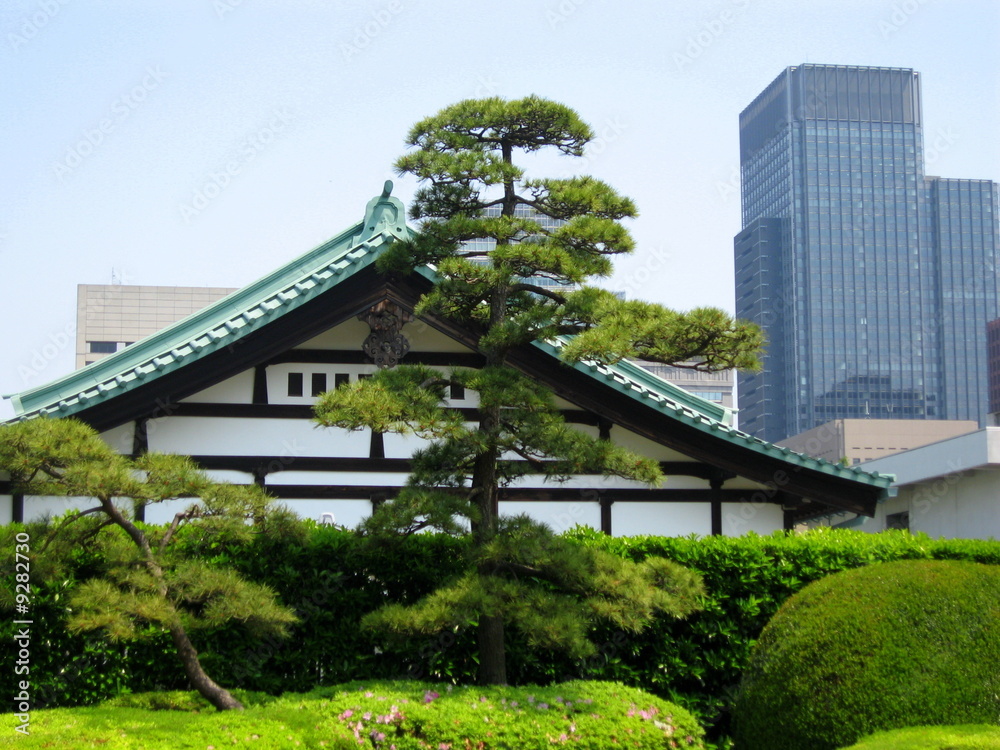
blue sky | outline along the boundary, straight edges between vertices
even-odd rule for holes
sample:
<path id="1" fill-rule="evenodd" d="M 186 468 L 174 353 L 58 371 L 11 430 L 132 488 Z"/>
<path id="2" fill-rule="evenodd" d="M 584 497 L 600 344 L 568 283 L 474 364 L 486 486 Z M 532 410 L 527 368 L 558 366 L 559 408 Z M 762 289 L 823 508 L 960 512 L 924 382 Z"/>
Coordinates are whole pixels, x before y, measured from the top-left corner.
<path id="1" fill-rule="evenodd" d="M 642 215 L 630 224 L 639 246 L 608 284 L 629 294 L 684 309 L 705 304 L 733 310 L 732 236 L 740 229 L 737 115 L 783 68 L 803 62 L 908 67 L 921 72 L 929 175 L 1000 180 L 997 128 L 1000 112 L 1000 4 L 993 0 L 514 0 L 492 5 L 448 0 L 286 0 L 4 0 L 0 13 L 0 267 L 4 286 L 0 299 L 0 394 L 26 390 L 72 370 L 77 283 L 123 283 L 241 287 L 361 219 L 365 204 L 389 177 L 406 203 L 416 184 L 393 176 L 391 164 L 404 150 L 403 137 L 414 122 L 466 97 L 542 95 L 574 107 L 599 134 L 586 160 L 541 159 L 536 167 L 548 174 L 591 173 L 635 199 Z M 13 414 L 5 400 L 0 418 Z"/>

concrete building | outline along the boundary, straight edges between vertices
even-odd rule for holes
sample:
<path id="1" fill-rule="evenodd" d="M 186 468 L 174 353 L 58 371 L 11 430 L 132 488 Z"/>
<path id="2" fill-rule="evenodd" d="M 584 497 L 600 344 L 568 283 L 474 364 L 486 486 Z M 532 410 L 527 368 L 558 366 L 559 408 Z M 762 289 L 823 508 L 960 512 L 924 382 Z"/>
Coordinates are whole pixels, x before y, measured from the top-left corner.
<path id="1" fill-rule="evenodd" d="M 874 517 L 862 517 L 851 514 L 835 514 L 820 521 L 821 525 L 848 527 L 874 532 L 897 528 L 926 533 L 936 538 L 1000 539 L 1000 427 L 989 427 L 863 464 L 862 468 L 885 474 L 895 474 L 896 496 L 879 503 Z"/>
<path id="2" fill-rule="evenodd" d="M 737 381 L 741 428 L 758 437 L 775 442 L 838 419 L 973 420 L 982 425 L 988 412 L 985 325 L 1000 315 L 1000 186 L 989 180 L 947 179 L 925 175 L 920 77 L 913 69 L 807 64 L 787 68 L 740 115 L 743 230 L 735 237 L 736 315 L 762 325 L 769 342 L 761 373 L 741 373 Z"/>
<path id="3" fill-rule="evenodd" d="M 846 461 L 849 466 L 909 450 L 955 436 L 975 431 L 980 427 L 975 421 L 943 420 L 910 420 L 838 419 L 781 441 L 780 445 L 801 453 L 833 462 Z"/>
<path id="4" fill-rule="evenodd" d="M 727 370 L 716 372 L 701 372 L 694 370 L 638 360 L 637 364 L 661 378 L 675 384 L 700 397 L 730 408 L 734 407 L 735 370 Z"/>
<path id="5" fill-rule="evenodd" d="M 76 367 L 81 368 L 99 360 L 205 307 L 235 290 L 227 288 L 138 286 L 128 285 L 96 285 L 80 284 L 77 289 Z"/>

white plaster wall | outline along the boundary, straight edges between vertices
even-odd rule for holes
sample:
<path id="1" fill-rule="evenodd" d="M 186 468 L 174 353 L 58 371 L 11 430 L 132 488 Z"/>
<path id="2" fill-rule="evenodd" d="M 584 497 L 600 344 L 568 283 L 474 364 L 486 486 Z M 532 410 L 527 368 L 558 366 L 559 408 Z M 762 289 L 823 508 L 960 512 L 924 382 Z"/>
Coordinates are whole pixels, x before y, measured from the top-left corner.
<path id="1" fill-rule="evenodd" d="M 191 455 L 224 455 L 234 456 L 249 455 L 274 456 L 291 460 L 298 456 L 368 457 L 370 447 L 370 431 L 352 432 L 335 428 L 320 428 L 307 420 L 285 419 L 255 419 L 216 417 L 168 417 L 156 422 L 155 429 L 149 430 L 149 449 L 153 451 Z"/>
<path id="2" fill-rule="evenodd" d="M 386 433 L 383 436 L 384 453 L 386 458 L 407 459 L 411 457 L 415 451 L 430 444 L 431 442 L 415 435 L 409 434 Z"/>
<path id="3" fill-rule="evenodd" d="M 181 403 L 189 402 L 194 403 L 211 403 L 248 404 L 252 402 L 253 392 L 254 370 L 250 369 L 232 377 L 182 400 Z"/>
<path id="4" fill-rule="evenodd" d="M 950 475 L 900 489 L 900 499 L 908 504 L 911 531 L 923 531 L 932 537 L 983 539 L 1000 539 L 1000 470 L 986 470 Z"/>
<path id="5" fill-rule="evenodd" d="M 252 473 L 229 470 L 204 470 L 204 474 L 209 477 L 212 481 L 240 485 L 251 484 L 255 481 Z"/>
<path id="6" fill-rule="evenodd" d="M 267 486 L 296 485 L 335 486 L 339 485 L 352 486 L 402 486 L 406 482 L 408 474 L 401 472 L 383 472 L 361 473 L 300 471 L 287 470 L 273 473 L 267 476 L 266 482 Z"/>
<path id="7" fill-rule="evenodd" d="M 121 454 L 131 454 L 133 449 L 134 433 L 134 422 L 128 422 L 124 424 L 100 434 L 101 439 L 117 452 Z"/>
<path id="8" fill-rule="evenodd" d="M 727 536 L 741 536 L 750 532 L 766 535 L 784 528 L 784 515 L 780 506 L 772 503 L 754 503 L 750 502 L 734 503 L 727 502 L 722 504 L 722 533 Z"/>
<path id="9" fill-rule="evenodd" d="M 24 522 L 42 521 L 46 516 L 53 517 L 61 516 L 72 509 L 83 511 L 97 505 L 96 501 L 85 498 L 74 498 L 58 496 L 24 496 Z"/>
<path id="10" fill-rule="evenodd" d="M 198 502 L 197 498 L 182 498 L 146 505 L 145 516 L 146 523 L 157 525 L 166 524 L 172 522 L 176 514 L 184 511 L 192 505 Z"/>
<path id="11" fill-rule="evenodd" d="M 694 534 L 707 536 L 711 534 L 711 518 L 709 503 L 682 503 L 616 502 L 611 506 L 612 518 L 612 536 L 654 535 L 661 536 L 683 536 Z"/>
<path id="12" fill-rule="evenodd" d="M 359 350 L 363 341 L 371 333 L 368 325 L 356 318 L 352 318 L 295 347 L 304 349 L 353 350 Z"/>
<path id="13" fill-rule="evenodd" d="M 9 495 L 0 495 L 0 525 L 6 525 L 12 523 L 13 519 L 13 498 Z"/>
<path id="14" fill-rule="evenodd" d="M 499 503 L 500 514 L 509 516 L 524 515 L 547 525 L 557 533 L 561 533 L 577 525 L 589 526 L 600 530 L 600 507 L 597 502 L 581 500 L 569 502 L 547 503 L 512 501 L 503 501 Z"/>
<path id="15" fill-rule="evenodd" d="M 634 433 L 616 425 L 611 430 L 611 439 L 617 444 L 634 451 L 644 456 L 660 461 L 678 461 L 691 460 L 688 456 Z"/>

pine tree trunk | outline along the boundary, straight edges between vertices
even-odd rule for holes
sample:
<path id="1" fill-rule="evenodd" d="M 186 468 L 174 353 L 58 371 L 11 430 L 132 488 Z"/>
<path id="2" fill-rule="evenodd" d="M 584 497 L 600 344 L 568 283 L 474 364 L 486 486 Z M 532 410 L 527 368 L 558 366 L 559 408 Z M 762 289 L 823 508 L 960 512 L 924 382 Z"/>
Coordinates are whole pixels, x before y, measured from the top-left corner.
<path id="1" fill-rule="evenodd" d="M 212 680 L 202 668 L 197 652 L 176 615 L 169 628 L 179 659 L 192 686 L 218 710 L 243 710 L 244 706 L 227 691 Z M 126 532 L 143 554 L 147 568 L 157 581 L 160 595 L 165 601 L 169 599 L 163 571 L 152 550 L 148 539 L 142 530 L 133 523 L 115 506 L 111 497 L 100 497 L 100 501 L 105 511 L 114 522 Z"/>
<path id="2" fill-rule="evenodd" d="M 170 627 L 170 632 L 176 649 L 186 674 L 193 687 L 219 711 L 230 710 L 243 710 L 244 706 L 228 691 L 217 684 L 206 674 L 201 665 L 198 655 L 185 630 L 178 622 Z"/>
<path id="3" fill-rule="evenodd" d="M 502 617 L 481 617 L 478 626 L 479 665 L 478 676 L 480 685 L 507 685 L 504 637 L 504 623 Z"/>

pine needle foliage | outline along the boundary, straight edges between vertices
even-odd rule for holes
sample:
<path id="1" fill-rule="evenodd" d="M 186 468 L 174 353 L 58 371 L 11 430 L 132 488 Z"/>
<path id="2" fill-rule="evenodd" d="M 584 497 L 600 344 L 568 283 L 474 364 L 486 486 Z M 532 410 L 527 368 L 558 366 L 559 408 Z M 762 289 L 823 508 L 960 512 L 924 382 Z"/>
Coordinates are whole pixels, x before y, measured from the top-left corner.
<path id="1" fill-rule="evenodd" d="M 660 611 L 682 616 L 694 610 L 701 586 L 698 577 L 664 561 L 632 566 L 558 540 L 547 528 L 526 518 L 499 518 L 497 490 L 528 474 L 557 482 L 583 472 L 632 479 L 656 486 L 663 478 L 657 463 L 564 423 L 550 390 L 507 364 L 511 350 L 537 340 L 563 340 L 563 360 L 613 363 L 625 358 L 642 358 L 704 370 L 759 367 L 760 329 L 709 307 L 684 313 L 646 302 L 626 301 L 586 282 L 611 274 L 613 257 L 632 252 L 636 245 L 622 221 L 637 216 L 635 203 L 595 177 L 530 178 L 514 157 L 542 150 L 580 158 L 594 133 L 571 108 L 533 95 L 518 101 L 495 98 L 463 101 L 417 123 L 406 138 L 412 150 L 396 162 L 397 171 L 421 179 L 410 213 L 421 224 L 416 238 L 390 246 L 377 261 L 383 273 L 408 273 L 425 264 L 435 268 L 438 281 L 416 306 L 415 314 L 439 316 L 478 332 L 477 348 L 486 360 L 482 369 L 437 369 L 404 365 L 323 395 L 316 407 L 316 421 L 327 426 L 413 434 L 431 441 L 415 454 L 408 484 L 393 501 L 382 504 L 360 530 L 381 538 L 432 529 L 474 537 L 467 574 L 411 607 L 391 607 L 370 616 L 366 622 L 394 634 L 431 632 L 477 624 L 482 683 L 505 683 L 503 625 L 519 628 L 534 645 L 586 656 L 594 651 L 588 637 L 593 619 L 605 619 L 635 631 Z M 478 395 L 478 412 L 472 424 L 446 406 L 444 398 L 447 385 L 460 385 Z"/>
<path id="2" fill-rule="evenodd" d="M 74 632 L 102 630 L 113 640 L 129 640 L 168 631 L 192 685 L 218 709 L 242 709 L 242 704 L 204 672 L 188 632 L 239 622 L 256 635 L 284 636 L 297 618 L 294 612 L 283 606 L 272 589 L 243 579 L 235 571 L 181 555 L 175 542 L 183 535 L 190 550 L 243 542 L 268 530 L 295 533 L 301 526 L 257 486 L 235 486 L 212 482 L 188 457 L 150 453 L 134 459 L 114 452 L 93 429 L 78 420 L 41 418 L 0 426 L 0 470 L 9 474 L 16 491 L 28 494 L 92 499 L 94 506 L 45 522 L 32 530 L 34 558 L 31 563 L 35 570 L 53 572 L 84 550 L 99 562 L 99 574 L 77 585 L 70 596 L 68 628 Z M 140 511 L 151 505 L 186 498 L 192 501 L 167 526 L 153 527 L 140 522 Z"/>

